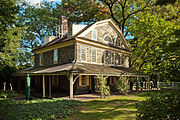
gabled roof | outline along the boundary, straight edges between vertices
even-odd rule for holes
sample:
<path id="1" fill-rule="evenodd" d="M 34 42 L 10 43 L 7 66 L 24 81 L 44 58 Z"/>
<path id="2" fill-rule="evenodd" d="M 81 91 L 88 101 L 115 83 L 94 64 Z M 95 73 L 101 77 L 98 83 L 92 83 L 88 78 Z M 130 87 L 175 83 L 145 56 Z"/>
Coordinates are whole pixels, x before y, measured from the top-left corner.
<path id="1" fill-rule="evenodd" d="M 98 21 L 88 25 L 81 30 L 77 33 L 71 37 L 68 37 L 66 36 L 62 38 L 57 38 L 46 44 L 38 47 L 32 50 L 33 51 L 39 50 L 39 49 L 47 47 L 55 44 L 60 43 L 71 40 L 77 37 L 81 37 L 82 39 L 82 35 L 88 32 L 88 30 L 90 30 L 97 25 L 105 23 L 109 22 L 107 23 L 109 23 L 118 31 L 121 36 L 122 40 L 123 38 L 123 43 L 124 43 L 127 49 L 127 51 L 131 51 L 129 47 L 128 42 L 126 41 L 124 36 L 121 31 L 115 24 L 112 20 L 113 19 L 106 19 L 108 20 L 104 20 Z"/>

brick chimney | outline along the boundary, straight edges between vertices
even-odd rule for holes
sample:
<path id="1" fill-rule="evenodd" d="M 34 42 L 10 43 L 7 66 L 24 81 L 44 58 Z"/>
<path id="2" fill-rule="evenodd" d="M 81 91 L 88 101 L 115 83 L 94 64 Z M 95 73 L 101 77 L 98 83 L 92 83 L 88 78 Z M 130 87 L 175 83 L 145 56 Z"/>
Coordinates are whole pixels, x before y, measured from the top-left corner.
<path id="1" fill-rule="evenodd" d="M 68 33 L 68 21 L 67 17 L 63 16 L 62 17 L 61 15 L 60 19 L 59 23 L 60 21 L 60 25 L 61 27 L 60 32 L 62 35 L 63 36 Z"/>

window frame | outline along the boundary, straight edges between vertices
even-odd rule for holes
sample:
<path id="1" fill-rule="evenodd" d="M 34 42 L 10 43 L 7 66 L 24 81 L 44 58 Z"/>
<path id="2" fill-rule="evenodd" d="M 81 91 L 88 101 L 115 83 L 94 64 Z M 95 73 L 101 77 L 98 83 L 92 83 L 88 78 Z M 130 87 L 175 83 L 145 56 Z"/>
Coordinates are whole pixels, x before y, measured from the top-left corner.
<path id="1" fill-rule="evenodd" d="M 105 34 L 103 38 L 103 42 L 107 44 L 112 44 L 113 46 L 113 41 L 111 35 L 107 34 Z M 111 40 L 111 42 L 109 42 L 105 40 L 106 36 L 109 36 Z"/>
<path id="2" fill-rule="evenodd" d="M 92 40 L 96 40 L 97 41 L 97 30 L 94 30 L 93 28 L 92 33 L 92 37 L 91 35 L 92 39 Z M 96 37 L 95 39 L 93 38 L 94 34 L 93 36 L 94 32 L 96 33 L 95 37 Z"/>
<path id="3" fill-rule="evenodd" d="M 103 64 L 105 63 L 105 54 L 104 50 L 101 50 L 100 57 L 100 63 Z"/>
<path id="4" fill-rule="evenodd" d="M 87 47 L 85 46 L 80 46 L 80 61 L 85 62 L 87 61 Z M 82 49 L 85 48 L 85 60 L 82 60 Z"/>
<path id="5" fill-rule="evenodd" d="M 91 62 L 96 63 L 97 61 L 97 49 L 95 48 L 91 48 Z M 95 61 L 93 61 L 93 50 L 95 50 Z"/>
<path id="6" fill-rule="evenodd" d="M 89 85 L 90 77 L 87 75 L 80 75 L 79 78 L 79 86 L 83 87 L 84 86 L 89 86 L 90 84 Z M 81 78 L 85 77 L 85 84 L 81 84 L 84 83 L 82 81 L 83 79 Z"/>
<path id="7" fill-rule="evenodd" d="M 60 50 L 56 49 L 54 50 L 53 51 L 53 64 L 57 64 L 59 60 L 58 51 Z M 55 53 L 57 53 L 57 61 L 55 61 Z M 55 52 L 56 51 L 58 52 Z"/>

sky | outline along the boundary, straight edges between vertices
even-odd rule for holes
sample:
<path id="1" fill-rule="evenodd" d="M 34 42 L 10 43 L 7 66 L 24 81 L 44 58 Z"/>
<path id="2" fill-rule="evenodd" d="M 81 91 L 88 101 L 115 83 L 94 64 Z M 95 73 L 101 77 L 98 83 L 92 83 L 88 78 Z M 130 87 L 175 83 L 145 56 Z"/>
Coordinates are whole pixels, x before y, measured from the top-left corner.
<path id="1" fill-rule="evenodd" d="M 46 1 L 51 2 L 52 1 L 56 1 L 60 2 L 62 0 L 24 0 L 27 2 L 31 4 L 32 5 L 36 5 L 38 3 Z"/>

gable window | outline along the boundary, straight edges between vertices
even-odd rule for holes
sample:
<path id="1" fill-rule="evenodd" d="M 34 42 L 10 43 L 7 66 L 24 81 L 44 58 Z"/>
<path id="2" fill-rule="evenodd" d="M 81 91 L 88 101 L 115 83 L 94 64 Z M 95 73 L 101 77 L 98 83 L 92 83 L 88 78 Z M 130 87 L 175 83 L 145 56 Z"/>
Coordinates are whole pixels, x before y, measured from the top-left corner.
<path id="1" fill-rule="evenodd" d="M 80 48 L 81 52 L 80 50 L 80 55 L 81 61 L 86 61 L 86 47 L 85 46 L 81 46 Z"/>
<path id="2" fill-rule="evenodd" d="M 42 66 L 43 64 L 43 53 L 40 53 L 39 56 L 39 65 Z"/>
<path id="3" fill-rule="evenodd" d="M 97 40 L 97 31 L 96 30 L 92 30 L 92 38 L 93 40 Z"/>
<path id="4" fill-rule="evenodd" d="M 54 50 L 53 63 L 56 64 L 58 63 L 58 50 L 56 50 L 58 49 Z"/>
<path id="5" fill-rule="evenodd" d="M 104 39 L 103 39 L 105 43 L 112 44 L 113 44 L 113 42 L 111 36 L 108 34 L 107 33 L 104 37 Z"/>
<path id="6" fill-rule="evenodd" d="M 92 62 L 96 62 L 96 49 L 92 48 L 91 51 L 91 60 Z"/>
<path id="7" fill-rule="evenodd" d="M 81 75 L 83 76 L 79 76 L 79 86 L 88 86 L 89 84 L 89 76 Z"/>

